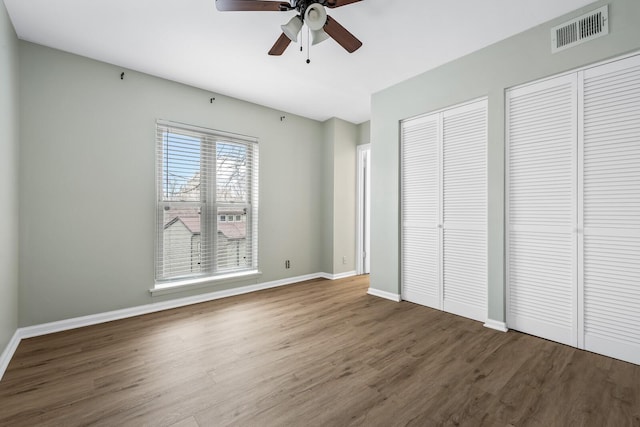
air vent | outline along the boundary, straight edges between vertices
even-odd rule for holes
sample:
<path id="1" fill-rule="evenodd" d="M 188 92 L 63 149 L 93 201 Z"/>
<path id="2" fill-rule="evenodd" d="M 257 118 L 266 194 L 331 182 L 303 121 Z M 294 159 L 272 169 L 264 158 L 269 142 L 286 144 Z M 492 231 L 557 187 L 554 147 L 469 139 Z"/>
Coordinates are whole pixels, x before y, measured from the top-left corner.
<path id="1" fill-rule="evenodd" d="M 608 4 L 598 9 L 555 27 L 551 29 L 552 54 L 560 51 L 608 34 Z"/>

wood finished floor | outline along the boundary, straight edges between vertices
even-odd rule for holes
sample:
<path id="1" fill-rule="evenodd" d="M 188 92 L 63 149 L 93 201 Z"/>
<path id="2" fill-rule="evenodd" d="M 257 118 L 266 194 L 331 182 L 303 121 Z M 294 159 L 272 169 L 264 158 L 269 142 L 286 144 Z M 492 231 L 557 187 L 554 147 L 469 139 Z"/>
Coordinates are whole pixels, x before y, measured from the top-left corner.
<path id="1" fill-rule="evenodd" d="M 483 327 L 480 323 L 406 302 L 396 303 L 367 295 L 367 276 L 333 281 L 312 281 L 22 341 L 0 385 L 0 426 L 201 426 L 416 426 L 447 425 L 496 426 L 640 426 L 640 367 L 516 332 L 501 333 Z"/>

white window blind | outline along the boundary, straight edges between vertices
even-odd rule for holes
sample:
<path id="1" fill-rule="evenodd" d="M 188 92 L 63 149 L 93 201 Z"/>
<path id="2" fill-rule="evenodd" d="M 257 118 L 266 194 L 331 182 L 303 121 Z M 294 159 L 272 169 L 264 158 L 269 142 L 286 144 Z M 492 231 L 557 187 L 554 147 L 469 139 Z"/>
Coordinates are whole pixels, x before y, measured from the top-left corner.
<path id="1" fill-rule="evenodd" d="M 204 277 L 258 269 L 257 233 L 258 213 L 258 145 L 256 139 L 177 123 L 158 121 L 157 126 L 157 157 L 156 282 Z"/>

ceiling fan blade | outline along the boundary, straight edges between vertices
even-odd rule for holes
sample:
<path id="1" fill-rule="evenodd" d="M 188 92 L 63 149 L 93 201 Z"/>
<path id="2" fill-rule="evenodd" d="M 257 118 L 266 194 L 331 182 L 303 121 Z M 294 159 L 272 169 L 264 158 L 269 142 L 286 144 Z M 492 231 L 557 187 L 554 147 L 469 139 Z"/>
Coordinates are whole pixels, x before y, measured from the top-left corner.
<path id="1" fill-rule="evenodd" d="M 216 0 L 216 7 L 218 11 L 283 11 L 292 10 L 291 5 L 287 2 L 255 0 Z"/>
<path id="2" fill-rule="evenodd" d="M 326 6 L 330 8 L 334 8 L 344 6 L 353 3 L 361 1 L 362 0 L 328 0 L 326 4 Z"/>
<path id="3" fill-rule="evenodd" d="M 277 56 L 282 55 L 291 42 L 291 40 L 285 35 L 287 34 L 282 33 L 275 43 L 271 49 L 268 54 L 273 56 Z"/>
<path id="4" fill-rule="evenodd" d="M 354 36 L 334 19 L 328 16 L 323 30 L 346 50 L 351 54 L 362 46 L 362 42 Z"/>

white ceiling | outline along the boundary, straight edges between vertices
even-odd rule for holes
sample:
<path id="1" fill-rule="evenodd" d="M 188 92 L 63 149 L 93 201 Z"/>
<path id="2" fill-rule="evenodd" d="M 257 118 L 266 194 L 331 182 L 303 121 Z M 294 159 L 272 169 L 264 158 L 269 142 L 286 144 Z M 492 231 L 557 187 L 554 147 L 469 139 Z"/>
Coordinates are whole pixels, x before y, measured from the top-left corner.
<path id="1" fill-rule="evenodd" d="M 298 46 L 292 43 L 282 57 L 273 57 L 266 54 L 281 33 L 279 26 L 292 17 L 295 12 L 217 12 L 214 0 L 4 0 L 18 38 L 259 104 L 322 121 L 332 117 L 337 117 L 357 124 L 370 119 L 370 97 L 374 93 L 430 69 L 588 4 L 594 0 L 456 0 L 452 1 L 414 0 L 367 0 L 334 9 L 327 12 L 363 42 L 363 47 L 349 55 L 332 39 L 311 48 L 311 64 L 306 64 L 306 52 L 301 53 Z"/>

